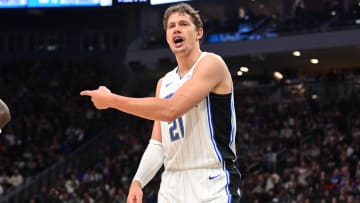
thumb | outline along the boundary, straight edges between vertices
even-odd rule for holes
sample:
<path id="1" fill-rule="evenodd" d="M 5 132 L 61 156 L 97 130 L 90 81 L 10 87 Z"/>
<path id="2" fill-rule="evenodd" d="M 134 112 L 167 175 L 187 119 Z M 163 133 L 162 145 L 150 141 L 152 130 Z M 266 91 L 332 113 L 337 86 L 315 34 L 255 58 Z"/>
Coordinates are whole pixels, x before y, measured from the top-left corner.
<path id="1" fill-rule="evenodd" d="M 136 203 L 142 203 L 143 195 L 142 191 L 140 189 L 140 193 L 139 191 L 136 195 Z"/>
<path id="2" fill-rule="evenodd" d="M 111 91 L 105 86 L 99 86 L 99 88 L 97 89 L 111 93 Z"/>
<path id="3" fill-rule="evenodd" d="M 129 197 L 127 198 L 127 202 L 125 203 L 138 203 L 136 196 L 134 195 L 133 197 Z"/>

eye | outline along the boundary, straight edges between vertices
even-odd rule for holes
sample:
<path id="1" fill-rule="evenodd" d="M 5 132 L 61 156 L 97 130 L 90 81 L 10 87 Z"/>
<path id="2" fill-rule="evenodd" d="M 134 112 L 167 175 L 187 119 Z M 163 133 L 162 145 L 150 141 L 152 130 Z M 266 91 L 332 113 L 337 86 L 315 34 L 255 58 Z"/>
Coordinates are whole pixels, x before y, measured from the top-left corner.
<path id="1" fill-rule="evenodd" d="M 172 28 L 175 27 L 175 24 L 170 24 L 169 23 L 168 28 Z"/>
<path id="2" fill-rule="evenodd" d="M 186 22 L 180 22 L 180 25 L 183 26 L 187 26 L 189 24 Z"/>

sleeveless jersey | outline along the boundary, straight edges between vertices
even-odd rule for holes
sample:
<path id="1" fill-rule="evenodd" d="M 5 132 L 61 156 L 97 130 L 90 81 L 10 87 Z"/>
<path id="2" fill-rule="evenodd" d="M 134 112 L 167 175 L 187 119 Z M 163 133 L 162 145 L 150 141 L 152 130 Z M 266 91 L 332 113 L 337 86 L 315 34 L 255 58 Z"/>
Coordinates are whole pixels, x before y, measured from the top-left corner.
<path id="1" fill-rule="evenodd" d="M 188 112 L 171 122 L 160 121 L 162 137 L 162 142 L 165 154 L 164 166 L 166 170 L 183 170 L 209 168 L 219 168 L 223 167 L 224 162 L 231 162 L 236 159 L 235 141 L 236 125 L 233 92 L 231 93 L 222 95 L 211 93 L 208 95 L 199 103 Z M 159 98 L 170 98 L 176 91 L 180 87 L 188 80 L 192 77 L 192 74 L 198 63 L 207 53 L 202 51 L 202 53 L 187 74 L 180 78 L 177 72 L 177 67 L 165 75 L 163 79 L 159 94 Z"/>

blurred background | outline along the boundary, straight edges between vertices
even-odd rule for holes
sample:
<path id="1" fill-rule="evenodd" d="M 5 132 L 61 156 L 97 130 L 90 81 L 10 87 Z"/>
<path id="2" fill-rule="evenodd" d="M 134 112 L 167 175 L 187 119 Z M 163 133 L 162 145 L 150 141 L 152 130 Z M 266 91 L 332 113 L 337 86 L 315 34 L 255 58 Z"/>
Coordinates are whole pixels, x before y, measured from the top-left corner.
<path id="1" fill-rule="evenodd" d="M 136 97 L 154 96 L 157 79 L 177 65 L 167 46 L 162 25 L 162 15 L 165 9 L 175 1 L 129 0 L 10 0 L 0 2 L 0 96 L 8 105 L 12 113 L 12 121 L 4 128 L 0 138 L 0 202 L 38 202 L 42 203 L 63 202 L 99 202 L 124 203 L 131 180 L 150 137 L 152 122 L 113 110 L 95 110 L 88 98 L 79 97 L 80 90 L 96 88 L 100 85 L 106 85 L 115 93 Z M 233 77 L 236 97 L 238 166 L 243 176 L 241 185 L 242 203 L 256 203 L 279 202 L 290 203 L 317 202 L 348 203 L 360 201 L 360 58 L 360 0 L 191 0 L 187 2 L 199 10 L 205 25 L 205 34 L 201 45 L 203 51 L 215 52 L 223 56 Z M 144 202 L 155 203 L 160 180 L 160 172 L 144 190 Z"/>

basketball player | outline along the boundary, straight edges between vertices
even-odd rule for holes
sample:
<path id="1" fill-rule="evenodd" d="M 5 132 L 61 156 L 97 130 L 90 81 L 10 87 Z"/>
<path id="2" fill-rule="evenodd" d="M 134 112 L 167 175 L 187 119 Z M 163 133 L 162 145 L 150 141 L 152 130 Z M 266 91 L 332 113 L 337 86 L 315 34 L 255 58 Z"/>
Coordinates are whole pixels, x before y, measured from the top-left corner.
<path id="1" fill-rule="evenodd" d="M 4 128 L 7 123 L 11 120 L 11 115 L 9 110 L 6 104 L 0 99 L 0 135 L 3 128 Z"/>
<path id="2" fill-rule="evenodd" d="M 142 157 L 138 169 L 130 187 L 127 203 L 141 203 L 143 195 L 142 188 L 150 181 L 160 168 L 164 166 L 158 198 L 158 203 L 227 203 L 240 201 L 239 187 L 240 181 L 240 173 L 233 163 L 236 159 L 235 146 L 235 137 L 236 125 L 233 95 L 233 85 L 231 76 L 225 63 L 221 57 L 215 54 L 201 51 L 200 46 L 200 41 L 203 36 L 203 24 L 197 11 L 187 4 L 181 3 L 168 8 L 164 14 L 163 25 L 166 32 L 166 40 L 171 50 L 174 54 L 178 65 L 157 82 L 156 97 L 140 98 L 132 98 L 114 94 L 110 90 L 102 86 L 95 90 L 81 91 L 81 95 L 90 96 L 95 108 L 102 109 L 112 108 L 144 118 L 154 120 L 152 135 L 149 143 Z"/>

